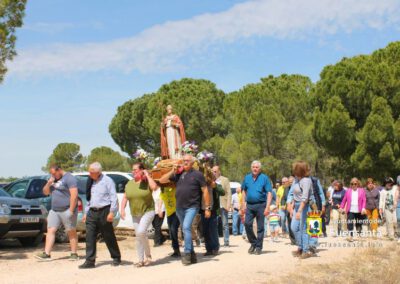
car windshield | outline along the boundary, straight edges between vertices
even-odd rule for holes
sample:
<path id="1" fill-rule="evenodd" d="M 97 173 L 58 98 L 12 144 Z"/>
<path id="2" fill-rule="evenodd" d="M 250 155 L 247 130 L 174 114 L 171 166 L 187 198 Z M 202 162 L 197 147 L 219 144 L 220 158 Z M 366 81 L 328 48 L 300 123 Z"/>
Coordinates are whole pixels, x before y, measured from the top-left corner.
<path id="1" fill-rule="evenodd" d="M 0 189 L 0 197 L 11 197 L 11 195 L 6 192 L 6 191 L 1 188 Z"/>

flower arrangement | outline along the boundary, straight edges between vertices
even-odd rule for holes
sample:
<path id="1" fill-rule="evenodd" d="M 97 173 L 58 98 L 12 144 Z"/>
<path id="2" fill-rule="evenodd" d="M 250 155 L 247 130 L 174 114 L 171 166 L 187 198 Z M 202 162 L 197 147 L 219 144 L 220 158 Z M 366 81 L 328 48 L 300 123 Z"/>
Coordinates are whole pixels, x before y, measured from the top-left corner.
<path id="1" fill-rule="evenodd" d="M 182 144 L 181 149 L 182 153 L 185 154 L 196 154 L 198 150 L 198 146 L 196 145 L 194 141 L 188 142 L 190 141 L 186 141 Z"/>
<path id="2" fill-rule="evenodd" d="M 140 147 L 139 147 L 133 155 L 133 157 L 137 159 L 137 160 L 144 161 L 149 158 L 149 153 L 145 151 L 145 150 Z"/>
<path id="3" fill-rule="evenodd" d="M 205 150 L 201 152 L 197 155 L 197 157 L 196 158 L 201 162 L 203 163 L 211 161 L 214 157 L 214 154 Z"/>

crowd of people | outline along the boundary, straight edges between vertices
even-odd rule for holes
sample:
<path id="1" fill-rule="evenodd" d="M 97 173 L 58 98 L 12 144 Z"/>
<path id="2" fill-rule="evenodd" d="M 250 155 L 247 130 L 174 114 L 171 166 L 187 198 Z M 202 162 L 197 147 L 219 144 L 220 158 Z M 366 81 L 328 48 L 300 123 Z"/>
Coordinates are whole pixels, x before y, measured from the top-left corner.
<path id="1" fill-rule="evenodd" d="M 311 175 L 309 165 L 303 161 L 294 162 L 292 169 L 293 176 L 282 178 L 273 185 L 269 176 L 262 172 L 262 164 L 258 161 L 252 161 L 250 173 L 245 176 L 239 188 L 232 194 L 229 179 L 223 176 L 218 165 L 211 167 L 211 177 L 194 168 L 195 158 L 187 153 L 183 158 L 183 168 L 175 166 L 156 182 L 145 168 L 144 163 L 135 163 L 132 168 L 133 179 L 126 184 L 123 200 L 119 209 L 115 186 L 111 179 L 102 173 L 101 163 L 95 162 L 89 166 L 89 179 L 86 193 L 87 201 L 83 220 L 86 224 L 86 253 L 85 262 L 78 267 L 82 269 L 95 268 L 97 235 L 101 234 L 113 259 L 112 265 L 117 266 L 121 264 L 121 254 L 112 224 L 114 218 L 119 211 L 122 219 L 126 218 L 125 209 L 129 205 L 136 237 L 137 267 L 149 266 L 152 262 L 151 252 L 147 231 L 151 224 L 155 229 L 154 247 L 162 245 L 165 239 L 161 231 L 161 226 L 166 215 L 172 248 L 171 257 L 180 258 L 184 266 L 198 262 L 193 244 L 200 245 L 203 241 L 206 251 L 204 256 L 214 256 L 219 254 L 220 246 L 218 227 L 219 216 L 222 222 L 223 247 L 229 247 L 230 232 L 228 219 L 229 211 L 232 215 L 232 232 L 234 236 L 240 235 L 250 243 L 248 254 L 258 255 L 262 253 L 265 237 L 269 234 L 271 243 L 287 238 L 297 247 L 292 256 L 304 259 L 316 255 L 318 246 L 318 238 L 307 233 L 307 218 L 310 212 L 320 215 L 322 236 L 345 237 L 347 241 L 352 242 L 364 237 L 363 233 L 368 233 L 370 238 L 382 238 L 382 230 L 377 229 L 385 222 L 387 238 L 392 241 L 400 237 L 400 198 L 399 189 L 400 177 L 396 182 L 390 177 L 385 178 L 381 187 L 371 178 L 367 179 L 364 187 L 358 178 L 352 178 L 348 188 L 340 180 L 332 180 L 328 189 L 324 190 L 319 180 Z M 43 190 L 46 195 L 52 194 L 52 208 L 49 212 L 45 251 L 35 256 L 42 261 L 50 261 L 55 234 L 60 225 L 64 226 L 69 235 L 71 247 L 70 260 L 78 260 L 76 227 L 77 213 L 77 181 L 73 175 L 55 165 L 50 168 L 51 177 Z M 183 252 L 179 249 L 183 243 Z M 326 231 L 329 224 L 330 232 Z"/>

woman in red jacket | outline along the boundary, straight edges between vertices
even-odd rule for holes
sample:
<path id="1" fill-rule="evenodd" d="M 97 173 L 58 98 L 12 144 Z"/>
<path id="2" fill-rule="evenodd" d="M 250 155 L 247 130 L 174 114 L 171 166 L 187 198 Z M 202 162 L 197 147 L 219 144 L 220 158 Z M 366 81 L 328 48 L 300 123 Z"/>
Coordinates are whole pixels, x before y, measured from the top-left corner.
<path id="1" fill-rule="evenodd" d="M 349 189 L 347 190 L 340 207 L 343 212 L 344 209 L 347 214 L 347 226 L 349 233 L 350 231 L 350 236 L 347 240 L 352 243 L 354 235 L 353 229 L 355 224 L 358 236 L 360 235 L 365 213 L 366 215 L 365 205 L 366 207 L 366 195 L 364 189 L 361 187 L 360 182 L 357 178 L 352 178 Z"/>

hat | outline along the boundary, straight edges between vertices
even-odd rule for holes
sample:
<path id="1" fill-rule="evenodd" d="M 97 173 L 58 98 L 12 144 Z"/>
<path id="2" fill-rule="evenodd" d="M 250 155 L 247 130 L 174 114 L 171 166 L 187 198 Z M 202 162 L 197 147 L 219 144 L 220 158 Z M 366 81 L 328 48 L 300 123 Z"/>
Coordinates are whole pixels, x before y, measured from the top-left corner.
<path id="1" fill-rule="evenodd" d="M 276 205 L 270 205 L 270 211 L 272 211 L 277 208 Z"/>

